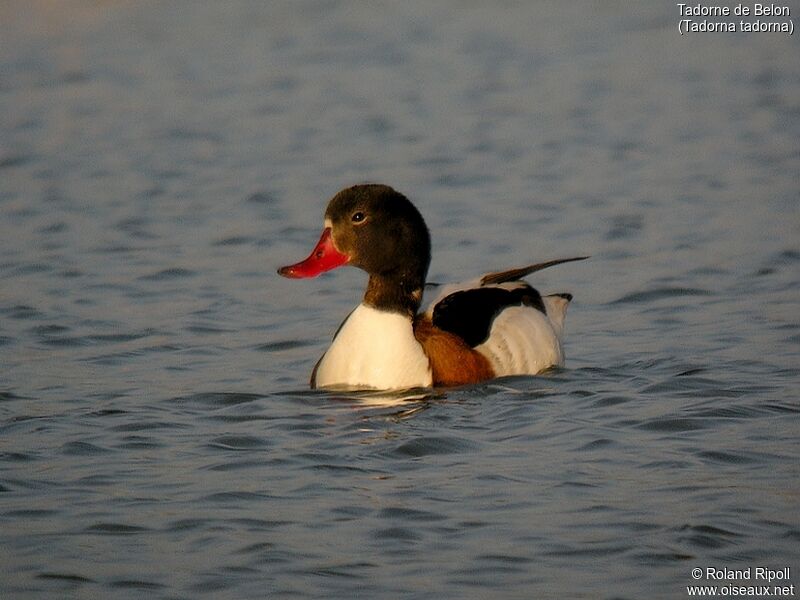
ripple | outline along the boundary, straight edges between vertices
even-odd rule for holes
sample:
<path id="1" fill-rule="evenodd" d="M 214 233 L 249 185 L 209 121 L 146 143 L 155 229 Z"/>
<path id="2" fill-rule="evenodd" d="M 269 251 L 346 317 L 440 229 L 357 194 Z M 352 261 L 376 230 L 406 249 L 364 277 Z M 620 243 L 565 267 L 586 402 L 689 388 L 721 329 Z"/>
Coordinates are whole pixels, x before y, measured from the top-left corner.
<path id="1" fill-rule="evenodd" d="M 262 502 L 271 498 L 270 494 L 256 492 L 240 491 L 232 491 L 228 492 L 221 492 L 208 495 L 202 498 L 202 502 L 206 502 L 216 504 L 225 504 L 257 502 Z"/>
<path id="2" fill-rule="evenodd" d="M 660 567 L 665 564 L 683 562 L 696 559 L 696 556 L 692 554 L 665 551 L 663 552 L 642 552 L 634 555 L 635 560 L 644 566 L 653 567 Z"/>
<path id="3" fill-rule="evenodd" d="M 446 519 L 445 516 L 427 511 L 423 511 L 419 510 L 401 507 L 386 508 L 381 510 L 378 516 L 385 519 L 394 519 L 425 522 L 440 521 Z"/>
<path id="4" fill-rule="evenodd" d="M 238 526 L 242 526 L 245 530 L 253 532 L 261 532 L 269 530 L 292 523 L 290 521 L 282 520 L 276 520 L 253 518 L 235 518 L 230 520 L 230 522 Z"/>
<path id="5" fill-rule="evenodd" d="M 669 432 L 686 432 L 706 429 L 707 425 L 702 420 L 695 418 L 663 417 L 648 420 L 640 424 L 639 428 L 650 431 Z"/>
<path id="6" fill-rule="evenodd" d="M 268 565 L 275 565 L 280 564 L 291 565 L 298 564 L 308 559 L 308 554 L 296 552 L 288 549 L 276 547 L 275 544 L 268 542 L 258 542 L 260 543 L 251 544 L 236 551 L 235 554 L 251 555 L 260 563 Z"/>
<path id="7" fill-rule="evenodd" d="M 354 473 L 360 473 L 367 474 L 371 472 L 369 469 L 352 465 L 347 465 L 328 463 L 317 463 L 304 468 L 319 471 L 324 471 L 343 476 L 351 475 Z"/>
<path id="8" fill-rule="evenodd" d="M 95 580 L 84 576 L 72 573 L 45 572 L 37 575 L 36 577 L 40 579 L 59 580 L 67 582 L 80 584 L 85 583 L 95 583 Z"/>
<path id="9" fill-rule="evenodd" d="M 697 455 L 716 463 L 729 464 L 747 464 L 757 462 L 754 458 L 741 453 L 720 451 L 702 451 L 697 453 Z"/>
<path id="10" fill-rule="evenodd" d="M 606 240 L 618 240 L 634 238 L 640 233 L 643 228 L 644 218 L 642 214 L 631 214 L 627 215 L 619 215 L 614 217 L 611 228 L 606 235 Z"/>
<path id="11" fill-rule="evenodd" d="M 722 397 L 729 398 L 735 398 L 750 394 L 749 390 L 742 388 L 729 388 L 723 385 L 720 381 L 708 378 L 690 377 L 673 378 L 648 385 L 640 390 L 645 394 L 659 395 L 666 393 L 678 395 Z"/>
<path id="12" fill-rule="evenodd" d="M 83 336 L 68 336 L 66 337 L 47 337 L 40 340 L 40 343 L 46 346 L 61 348 L 68 348 L 83 347 L 91 345 L 91 340 Z"/>
<path id="13" fill-rule="evenodd" d="M 116 366 L 128 364 L 131 358 L 135 358 L 144 354 L 143 351 L 135 351 L 117 352 L 87 357 L 80 360 L 97 365 L 110 366 Z"/>
<path id="14" fill-rule="evenodd" d="M 235 330 L 218 327 L 210 325 L 189 325 L 185 327 L 184 326 L 184 330 L 190 333 L 205 335 L 207 334 L 212 335 L 230 333 Z"/>
<path id="15" fill-rule="evenodd" d="M 796 542 L 800 542 L 800 530 L 791 528 L 784 533 L 782 537 Z"/>
<path id="16" fill-rule="evenodd" d="M 709 525 L 685 525 L 678 529 L 680 533 L 679 539 L 699 548 L 720 548 L 732 545 L 737 543 L 737 539 L 741 537 L 739 534 L 717 527 Z"/>
<path id="17" fill-rule="evenodd" d="M 468 579 L 461 582 L 471 586 L 480 585 L 492 580 L 499 574 L 507 576 L 519 573 L 528 573 L 533 559 L 527 557 L 504 554 L 484 554 L 476 556 L 473 560 L 475 564 L 469 567 L 456 570 L 453 574 L 459 577 L 472 577 L 472 581 Z"/>
<path id="18" fill-rule="evenodd" d="M 59 221 L 42 227 L 37 231 L 47 235 L 63 233 L 69 230 L 69 226 L 63 221 Z"/>
<path id="19" fill-rule="evenodd" d="M 167 281 L 197 276 L 197 272 L 193 270 L 184 268 L 167 268 L 169 269 L 164 269 L 151 274 L 141 276 L 137 278 L 142 281 Z"/>
<path id="20" fill-rule="evenodd" d="M 219 133 L 208 130 L 203 130 L 191 129 L 183 127 L 174 127 L 162 133 L 162 135 L 165 139 L 169 139 L 184 142 L 194 142 L 201 141 L 206 142 L 221 143 L 224 137 Z"/>
<path id="21" fill-rule="evenodd" d="M 247 236 L 231 236 L 229 237 L 222 238 L 213 242 L 212 246 L 218 247 L 235 246 L 245 245 L 253 243 L 255 240 L 255 238 Z"/>
<path id="22" fill-rule="evenodd" d="M 599 439 L 589 442 L 578 448 L 577 450 L 583 452 L 592 452 L 596 450 L 614 446 L 618 444 L 611 439 L 605 438 L 599 438 Z"/>
<path id="23" fill-rule="evenodd" d="M 140 436 L 126 436 L 125 441 L 115 446 L 115 448 L 122 450 L 144 450 L 164 448 L 166 444 L 162 442 L 154 440 L 153 438 Z"/>
<path id="24" fill-rule="evenodd" d="M 96 334 L 87 336 L 90 341 L 105 344 L 113 344 L 122 343 L 139 340 L 157 333 L 154 329 L 148 329 L 140 332 L 105 334 Z"/>
<path id="25" fill-rule="evenodd" d="M 593 401 L 593 406 L 598 408 L 602 408 L 614 406 L 626 403 L 631 402 L 632 398 L 612 395 L 613 396 L 606 396 Z"/>
<path id="26" fill-rule="evenodd" d="M 62 453 L 71 456 L 94 456 L 109 453 L 108 449 L 87 442 L 79 441 L 66 443 L 62 447 Z"/>
<path id="27" fill-rule="evenodd" d="M 354 563 L 350 563 L 313 569 L 310 573 L 318 576 L 350 579 L 357 580 L 364 580 L 372 577 L 372 574 L 359 572 L 367 569 L 371 569 L 377 567 L 375 564 L 366 562 L 358 562 Z"/>
<path id="28" fill-rule="evenodd" d="M 281 352 L 316 345 L 319 340 L 287 340 L 285 341 L 280 341 L 263 344 L 253 347 L 254 350 L 265 352 Z"/>
<path id="29" fill-rule="evenodd" d="M 711 296 L 713 292 L 700 288 L 665 287 L 631 293 L 611 302 L 611 304 L 640 303 L 647 303 L 660 300 L 678 297 L 682 297 Z"/>
<path id="30" fill-rule="evenodd" d="M 246 198 L 246 202 L 255 204 L 264 205 L 269 205 L 274 204 L 277 200 L 274 194 L 270 192 L 266 191 L 260 191 L 251 194 Z"/>
<path id="31" fill-rule="evenodd" d="M 189 518 L 187 519 L 179 519 L 171 522 L 165 529 L 167 531 L 187 531 L 201 529 L 205 528 L 211 521 L 209 519 L 199 518 Z"/>
<path id="32" fill-rule="evenodd" d="M 0 309 L 0 314 L 3 314 L 9 318 L 14 319 L 37 319 L 43 317 L 43 313 L 34 307 L 27 305 L 16 305 L 12 307 Z"/>
<path id="33" fill-rule="evenodd" d="M 373 533 L 374 537 L 379 540 L 388 540 L 409 541 L 407 542 L 415 541 L 420 539 L 420 535 L 407 528 L 401 527 L 390 527 L 378 529 Z"/>
<path id="34" fill-rule="evenodd" d="M 113 588 L 149 591 L 154 591 L 163 589 L 167 586 L 156 582 L 144 580 L 126 579 L 112 580 L 109 585 Z"/>
<path id="35" fill-rule="evenodd" d="M 267 448 L 269 445 L 266 439 L 250 436 L 220 436 L 210 441 L 207 445 L 209 448 L 236 451 L 249 451 Z"/>
<path id="36" fill-rule="evenodd" d="M 194 404 L 207 405 L 215 407 L 226 407 L 253 402 L 265 398 L 261 395 L 247 393 L 225 392 L 208 392 L 204 393 L 198 393 L 173 399 L 174 402 L 185 404 Z"/>
<path id="37" fill-rule="evenodd" d="M 464 439 L 448 437 L 426 437 L 424 438 L 418 438 L 400 445 L 394 450 L 394 453 L 401 456 L 407 456 L 417 458 L 432 455 L 441 455 L 473 452 L 477 450 L 478 445 Z"/>
<path id="38" fill-rule="evenodd" d="M 10 169 L 24 166 L 35 160 L 35 156 L 28 154 L 9 154 L 0 158 L 0 169 Z"/>
<path id="39" fill-rule="evenodd" d="M 629 544 L 605 543 L 593 543 L 577 546 L 566 546 L 558 547 L 545 553 L 545 555 L 575 558 L 580 557 L 595 557 L 599 558 L 627 553 L 633 546 Z"/>
<path id="40" fill-rule="evenodd" d="M 178 423 L 167 421 L 144 420 L 139 422 L 127 423 L 118 425 L 111 428 L 112 431 L 123 432 L 129 432 L 148 431 L 164 429 L 178 429 L 185 428 L 186 426 Z"/>
<path id="41" fill-rule="evenodd" d="M 527 564 L 533 562 L 533 561 L 530 557 L 504 554 L 484 554 L 476 557 L 478 561 L 483 561 L 499 563 Z"/>
<path id="42" fill-rule="evenodd" d="M 89 533 L 104 535 L 118 535 L 125 536 L 145 533 L 151 530 L 148 528 L 112 522 L 113 523 L 99 523 L 89 526 L 84 530 Z"/>
<path id="43" fill-rule="evenodd" d="M 0 460 L 7 462 L 27 462 L 32 461 L 38 459 L 35 455 L 30 453 L 10 451 L 4 451 L 0 453 Z"/>
<path id="44" fill-rule="evenodd" d="M 52 272 L 56 268 L 52 265 L 43 263 L 32 263 L 28 264 L 22 265 L 14 269 L 11 274 L 13 276 L 19 276 L 34 275 L 36 274 Z"/>
<path id="45" fill-rule="evenodd" d="M 693 416 L 697 418 L 706 419 L 740 419 L 755 418 L 763 416 L 769 412 L 764 407 L 756 406 L 733 405 L 729 406 L 721 406 L 693 411 Z"/>

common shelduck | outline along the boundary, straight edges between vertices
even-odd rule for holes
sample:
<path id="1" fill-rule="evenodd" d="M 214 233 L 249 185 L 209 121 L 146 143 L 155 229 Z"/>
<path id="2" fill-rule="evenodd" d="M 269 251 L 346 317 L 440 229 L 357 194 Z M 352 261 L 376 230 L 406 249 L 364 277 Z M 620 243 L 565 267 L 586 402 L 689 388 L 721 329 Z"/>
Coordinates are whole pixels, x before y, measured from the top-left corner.
<path id="1" fill-rule="evenodd" d="M 280 268 L 277 273 L 290 278 L 309 278 L 341 266 L 351 265 L 366 271 L 370 278 L 362 301 L 341 324 L 330 346 L 312 370 L 311 388 L 386 389 L 463 385 L 503 376 L 533 374 L 564 363 L 562 344 L 563 322 L 571 294 L 542 295 L 521 278 L 531 273 L 560 263 L 585 259 L 581 257 L 554 260 L 486 275 L 467 284 L 447 285 L 423 313 L 419 311 L 430 261 L 430 236 L 422 215 L 405 196 L 386 185 L 364 184 L 343 189 L 332 198 L 327 207 L 322 235 L 309 257 L 298 263 Z"/>

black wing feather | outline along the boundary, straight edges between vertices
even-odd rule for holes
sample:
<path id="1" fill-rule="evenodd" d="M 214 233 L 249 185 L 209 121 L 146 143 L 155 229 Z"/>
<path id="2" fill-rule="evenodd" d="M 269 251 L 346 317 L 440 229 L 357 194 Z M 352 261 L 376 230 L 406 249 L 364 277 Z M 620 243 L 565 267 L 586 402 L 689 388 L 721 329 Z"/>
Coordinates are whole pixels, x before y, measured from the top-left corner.
<path id="1" fill-rule="evenodd" d="M 529 285 L 525 284 L 511 289 L 496 287 L 481 287 L 455 292 L 447 296 L 436 304 L 433 310 L 432 319 L 434 326 L 459 336 L 473 348 L 487 339 L 494 318 L 500 311 L 509 306 L 530 306 L 546 314 L 545 308 L 540 293 Z"/>
<path id="2" fill-rule="evenodd" d="M 459 336 L 473 348 L 488 339 L 494 317 L 505 308 L 511 306 L 530 306 L 546 315 L 546 310 L 540 293 L 524 281 L 512 288 L 496 287 L 507 282 L 516 281 L 534 272 L 563 263 L 588 259 L 588 255 L 547 261 L 509 270 L 487 274 L 480 280 L 480 287 L 453 292 L 435 304 L 432 313 L 432 321 L 435 326 Z M 564 299 L 571 300 L 571 295 L 563 294 Z"/>

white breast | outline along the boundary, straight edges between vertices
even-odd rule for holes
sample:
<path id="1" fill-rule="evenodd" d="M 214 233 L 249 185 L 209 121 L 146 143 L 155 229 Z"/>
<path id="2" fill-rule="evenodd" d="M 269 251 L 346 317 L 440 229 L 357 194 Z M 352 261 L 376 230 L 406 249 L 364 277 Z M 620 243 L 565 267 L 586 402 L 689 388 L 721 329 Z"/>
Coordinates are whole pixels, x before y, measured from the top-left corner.
<path id="1" fill-rule="evenodd" d="M 317 387 L 341 387 L 388 389 L 400 389 L 416 387 L 428 387 L 432 385 L 432 375 L 428 358 L 414 336 L 411 319 L 398 313 L 380 310 L 361 303 L 343 323 L 333 342 L 316 367 L 315 382 Z"/>
<path id="2" fill-rule="evenodd" d="M 564 357 L 561 341 L 561 334 L 563 319 L 563 310 L 554 324 L 542 311 L 527 306 L 513 306 L 505 309 L 494 318 L 488 339 L 474 348 L 488 358 L 497 376 L 536 374 L 551 366 L 560 366 L 564 364 Z"/>

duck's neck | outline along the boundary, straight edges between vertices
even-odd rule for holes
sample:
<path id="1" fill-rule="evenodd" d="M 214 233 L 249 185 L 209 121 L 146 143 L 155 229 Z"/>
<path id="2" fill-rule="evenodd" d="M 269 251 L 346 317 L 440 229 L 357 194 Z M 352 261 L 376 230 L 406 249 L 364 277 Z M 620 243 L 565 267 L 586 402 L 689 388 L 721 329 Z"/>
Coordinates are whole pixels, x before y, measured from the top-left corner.
<path id="1" fill-rule="evenodd" d="M 419 308 L 422 297 L 424 285 L 424 275 L 393 272 L 379 274 L 371 274 L 364 297 L 364 303 L 375 308 L 386 311 L 397 312 L 413 319 Z"/>

